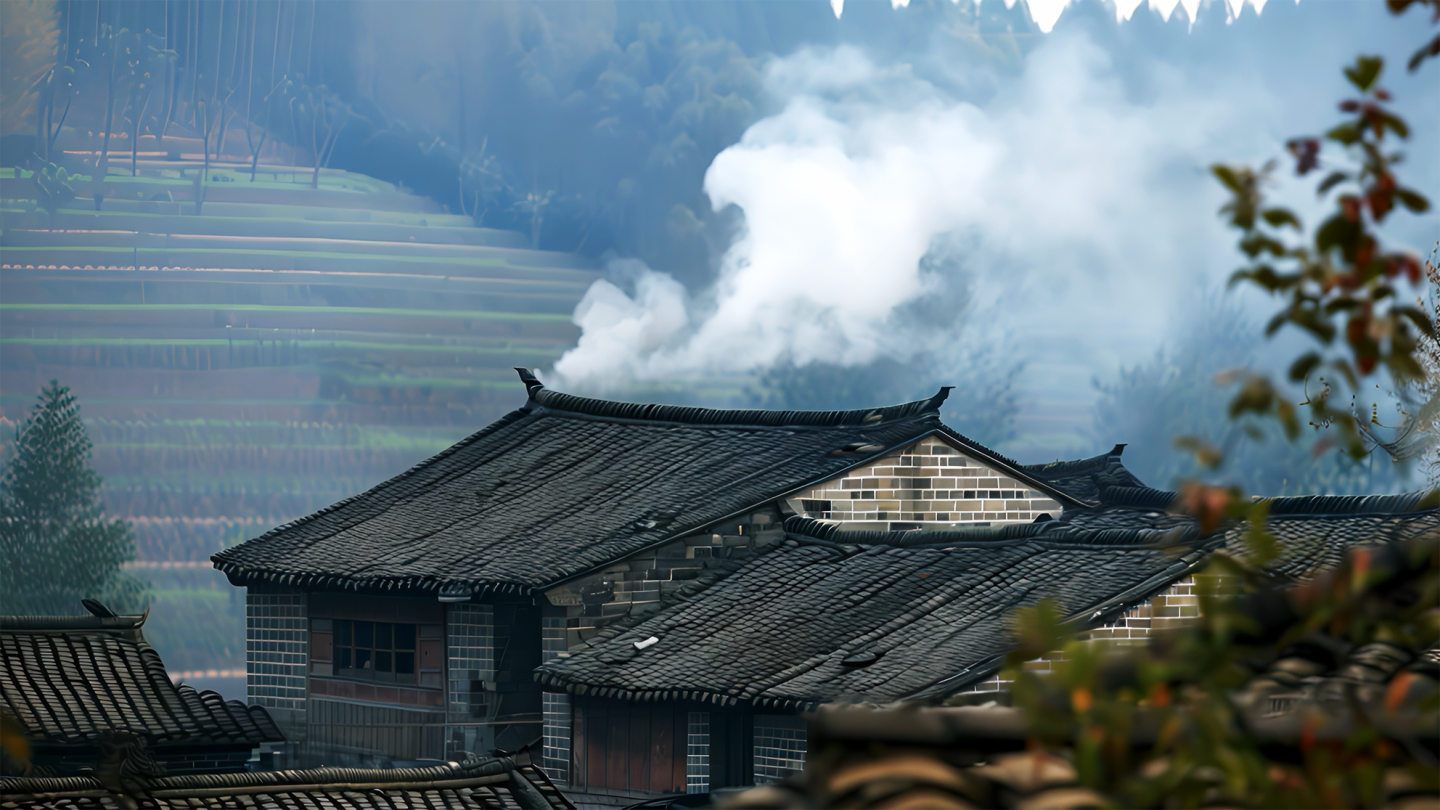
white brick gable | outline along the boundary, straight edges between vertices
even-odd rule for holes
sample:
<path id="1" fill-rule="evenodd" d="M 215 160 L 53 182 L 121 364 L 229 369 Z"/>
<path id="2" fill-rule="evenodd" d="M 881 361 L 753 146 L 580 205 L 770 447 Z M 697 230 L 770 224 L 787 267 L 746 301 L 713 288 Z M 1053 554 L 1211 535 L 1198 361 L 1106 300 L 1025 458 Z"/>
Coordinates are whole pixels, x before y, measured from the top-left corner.
<path id="1" fill-rule="evenodd" d="M 1030 522 L 1043 513 L 1058 518 L 1062 507 L 1057 501 L 990 467 L 935 435 L 881 460 L 790 496 L 787 500 L 793 510 L 808 517 L 841 523 L 843 528 L 891 530 Z"/>

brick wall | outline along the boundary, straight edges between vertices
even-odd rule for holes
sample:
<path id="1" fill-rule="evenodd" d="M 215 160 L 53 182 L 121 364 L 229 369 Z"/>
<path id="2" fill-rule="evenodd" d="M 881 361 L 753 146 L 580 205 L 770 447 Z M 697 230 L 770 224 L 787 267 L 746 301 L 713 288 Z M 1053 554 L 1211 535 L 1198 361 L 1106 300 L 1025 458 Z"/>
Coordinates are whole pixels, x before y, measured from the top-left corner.
<path id="1" fill-rule="evenodd" d="M 542 767 L 553 782 L 561 786 L 568 786 L 572 745 L 572 720 L 570 696 L 565 693 L 547 692 L 543 694 L 542 725 L 543 750 L 542 755 Z M 542 661 L 548 661 L 567 651 L 567 618 L 563 608 L 547 607 L 542 614 Z"/>
<path id="2" fill-rule="evenodd" d="M 265 706 L 290 742 L 304 742 L 308 660 L 308 643 L 307 596 L 303 593 L 251 586 L 246 593 L 246 644 L 247 696 L 250 703 Z"/>
<path id="3" fill-rule="evenodd" d="M 753 769 L 754 783 L 758 785 L 780 781 L 790 774 L 804 770 L 807 747 L 805 720 L 797 716 L 771 716 L 757 715 L 754 720 Z"/>
<path id="4" fill-rule="evenodd" d="M 1177 628 L 1194 622 L 1201 616 L 1194 577 L 1186 577 L 1145 603 L 1134 606 L 1115 620 L 1096 627 L 1077 636 L 1079 640 L 1101 645 L 1120 647 L 1145 643 L 1153 632 Z M 1001 679 L 997 674 L 964 690 L 967 694 L 1007 689 L 1011 681 Z M 1065 660 L 1063 653 L 1057 651 L 1024 664 L 1024 669 L 1032 671 L 1051 671 L 1054 662 Z"/>
<path id="5" fill-rule="evenodd" d="M 450 758 L 462 757 L 464 752 L 485 752 L 494 747 L 493 728 L 481 725 L 488 717 L 490 708 L 484 684 L 495 680 L 496 653 L 494 608 L 489 604 L 449 604 L 446 611 L 446 632 L 448 719 L 453 724 L 446 733 L 446 755 Z"/>
<path id="6" fill-rule="evenodd" d="M 675 541 L 635 559 L 608 567 L 583 578 L 546 592 L 549 605 L 546 621 L 557 620 L 544 632 L 555 649 L 546 655 L 562 655 L 591 639 L 605 626 L 627 616 L 640 615 L 660 610 L 662 600 L 708 569 L 716 566 L 727 557 L 748 554 L 780 542 L 785 538 L 778 509 L 762 509 L 735 520 Z M 559 646 L 562 620 L 564 647 Z"/>
<path id="7" fill-rule="evenodd" d="M 708 712 L 688 712 L 686 747 L 686 793 L 708 793 L 710 789 L 710 717 Z"/>
<path id="8" fill-rule="evenodd" d="M 1031 522 L 1042 513 L 1058 517 L 1062 506 L 1042 493 L 983 464 L 939 439 L 925 439 L 901 452 L 794 495 L 787 501 L 795 512 L 811 517 L 873 530 L 898 530 L 968 524 Z"/>

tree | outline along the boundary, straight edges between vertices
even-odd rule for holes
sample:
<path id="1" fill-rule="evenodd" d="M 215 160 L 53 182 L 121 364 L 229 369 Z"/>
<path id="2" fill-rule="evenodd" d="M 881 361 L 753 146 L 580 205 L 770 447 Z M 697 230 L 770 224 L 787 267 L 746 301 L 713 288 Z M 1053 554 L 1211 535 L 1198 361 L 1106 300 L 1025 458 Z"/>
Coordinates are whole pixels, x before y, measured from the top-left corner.
<path id="1" fill-rule="evenodd" d="M 1324 434 L 1304 434 L 1294 442 L 1286 441 L 1278 424 L 1249 416 L 1231 420 L 1225 412 L 1231 394 L 1213 380 L 1233 368 L 1251 366 L 1261 359 L 1256 350 L 1262 344 L 1261 327 L 1250 321 L 1232 298 L 1212 293 L 1194 308 L 1173 342 L 1157 350 L 1151 358 L 1120 370 L 1116 380 L 1094 383 L 1100 395 L 1095 407 L 1093 433 L 1097 446 L 1121 440 L 1131 443 L 1125 454 L 1125 465 L 1150 486 L 1170 489 L 1182 480 L 1198 478 L 1207 472 L 1192 454 L 1177 451 L 1169 444 L 1178 435 L 1204 436 L 1223 456 L 1226 479 L 1248 492 L 1270 496 L 1305 494 L 1366 494 L 1414 485 L 1399 480 L 1397 467 L 1376 453 L 1358 462 L 1343 453 L 1325 452 Z"/>
<path id="2" fill-rule="evenodd" d="M 0 50 L 6 54 L 0 82 L 0 135 L 25 133 L 34 128 L 33 116 L 37 115 L 40 92 L 46 76 L 55 67 L 55 47 L 58 37 L 55 2 L 0 2 Z"/>
<path id="3" fill-rule="evenodd" d="M 78 402 L 68 389 L 53 381 L 40 394 L 29 418 L 16 432 L 14 450 L 0 483 L 0 614 L 73 614 L 79 611 L 81 598 L 95 599 L 120 612 L 141 610 L 147 598 L 145 584 L 121 570 L 121 564 L 134 558 L 134 543 L 130 525 L 122 520 L 106 521 L 99 495 L 101 477 L 88 467 L 91 445 L 79 415 Z"/>
<path id="4" fill-rule="evenodd" d="M 1204 531 L 1246 520 L 1242 546 L 1215 553 L 1196 581 L 1201 607 L 1198 625 L 1112 658 L 1077 638 L 1049 602 L 1016 616 L 1017 644 L 1001 677 L 1013 680 L 1011 695 L 1026 717 L 1032 751 L 1066 750 L 1081 783 L 1108 806 L 1342 807 L 1381 806 L 1390 774 L 1409 776 L 1421 791 L 1440 787 L 1433 749 L 1413 744 L 1417 729 L 1434 729 L 1440 696 L 1420 688 L 1412 703 L 1408 670 L 1379 693 L 1364 696 L 1351 678 L 1342 699 L 1316 704 L 1295 720 L 1296 742 L 1278 746 L 1263 722 L 1279 714 L 1265 698 L 1302 679 L 1292 660 L 1302 645 L 1349 651 L 1380 644 L 1414 660 L 1440 642 L 1440 542 L 1433 534 L 1410 542 L 1354 550 L 1340 567 L 1290 591 L 1272 565 L 1285 552 L 1267 527 L 1268 503 L 1246 503 L 1239 488 L 1227 491 L 1192 483 L 1182 490 L 1182 508 L 1199 519 Z M 1231 420 L 1251 415 L 1274 420 L 1293 442 L 1300 434 L 1301 407 L 1316 428 L 1333 427 L 1340 446 L 1356 458 L 1383 444 L 1359 414 L 1332 404 L 1336 392 L 1358 393 L 1361 381 L 1386 372 L 1399 386 L 1411 385 L 1427 400 L 1401 431 L 1432 431 L 1440 392 L 1436 383 L 1435 269 L 1409 253 L 1382 248 L 1377 228 L 1400 207 L 1419 214 L 1429 208 L 1428 199 L 1399 183 L 1392 168 L 1400 161 L 1385 137 L 1408 138 L 1409 127 L 1389 109 L 1390 95 L 1379 84 L 1384 62 L 1377 56 L 1361 56 L 1344 74 L 1361 96 L 1341 102 L 1340 109 L 1351 116 L 1323 136 L 1353 157 L 1352 167 L 1331 169 L 1317 185 L 1321 198 L 1336 191 L 1334 212 L 1306 239 L 1287 239 L 1284 229 L 1308 236 L 1298 217 L 1288 209 L 1266 206 L 1263 189 L 1274 163 L 1259 169 L 1219 165 L 1212 170 L 1233 196 L 1222 212 L 1241 233 L 1239 247 L 1250 261 L 1231 281 L 1255 284 L 1286 302 L 1265 328 L 1267 336 L 1288 325 L 1302 329 L 1315 344 L 1289 368 L 1290 381 L 1307 384 L 1307 401 L 1294 405 L 1266 375 L 1237 375 L 1241 388 L 1228 407 Z M 1287 143 L 1300 176 L 1321 168 L 1321 138 L 1298 138 Z M 1181 441 L 1208 467 L 1225 461 L 1227 453 L 1194 438 Z M 1064 655 L 1043 678 L 1023 669 L 1026 661 L 1064 647 Z M 1429 281 L 1432 307 L 1410 305 L 1402 285 Z M 1440 23 L 1440 0 L 1389 0 L 1393 14 L 1415 5 L 1432 6 Z M 1410 59 L 1411 71 L 1440 50 L 1439 36 Z M 1278 686 L 1269 693 L 1248 683 L 1257 673 Z M 1420 506 L 1434 509 L 1440 492 L 1431 490 Z M 1311 378 L 1323 368 L 1331 376 L 1312 389 Z M 1145 745 L 1133 745 L 1137 730 L 1147 734 Z"/>

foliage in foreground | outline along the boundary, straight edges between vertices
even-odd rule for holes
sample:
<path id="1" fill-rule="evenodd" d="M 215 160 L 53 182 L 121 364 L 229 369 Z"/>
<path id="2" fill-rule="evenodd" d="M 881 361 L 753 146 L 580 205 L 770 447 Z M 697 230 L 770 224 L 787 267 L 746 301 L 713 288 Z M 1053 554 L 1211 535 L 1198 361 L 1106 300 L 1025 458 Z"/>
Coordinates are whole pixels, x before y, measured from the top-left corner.
<path id="1" fill-rule="evenodd" d="M 1266 540 L 1257 534 L 1248 558 L 1215 557 L 1204 575 L 1198 575 L 1202 615 L 1195 627 L 1161 636 L 1123 656 L 1108 656 L 1092 644 L 1073 640 L 1049 603 L 1022 614 L 1019 647 L 1007 660 L 1014 704 L 1024 710 L 1035 750 L 1069 748 L 1080 783 L 1119 807 L 1190 807 L 1223 805 L 1261 808 L 1380 807 L 1397 774 L 1407 774 L 1419 791 L 1440 791 L 1436 757 L 1420 739 L 1440 721 L 1440 694 L 1404 669 L 1386 683 L 1347 682 L 1344 694 L 1286 713 L 1273 711 L 1269 700 L 1280 685 L 1267 667 L 1307 646 L 1343 655 L 1368 645 L 1388 650 L 1425 651 L 1440 643 L 1440 542 L 1436 538 L 1352 553 L 1342 567 L 1294 590 L 1276 591 L 1260 565 Z M 1063 647 L 1066 659 L 1043 675 L 1022 670 L 1023 662 Z"/>
<path id="2" fill-rule="evenodd" d="M 39 394 L 39 400 L 24 425 L 16 429 L 15 448 L 0 481 L 0 614 L 37 614 L 72 615 L 79 611 L 81 598 L 92 598 L 119 612 L 138 611 L 144 608 L 145 584 L 121 570 L 121 564 L 134 558 L 134 543 L 128 523 L 106 520 L 100 503 L 100 476 L 89 468 L 90 442 L 81 421 L 77 402 L 70 390 L 54 381 Z"/>

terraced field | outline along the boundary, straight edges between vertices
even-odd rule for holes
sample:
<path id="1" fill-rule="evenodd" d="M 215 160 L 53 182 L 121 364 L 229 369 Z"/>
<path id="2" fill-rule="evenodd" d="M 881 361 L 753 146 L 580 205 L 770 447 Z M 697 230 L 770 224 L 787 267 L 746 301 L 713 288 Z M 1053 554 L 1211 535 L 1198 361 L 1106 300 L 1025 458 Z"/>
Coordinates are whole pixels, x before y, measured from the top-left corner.
<path id="1" fill-rule="evenodd" d="M 105 485 L 107 512 L 135 522 L 143 573 L 175 579 L 152 564 L 204 561 L 213 551 L 348 496 L 426 457 L 516 406 L 523 395 L 512 366 L 548 366 L 579 337 L 569 314 L 597 273 L 584 257 L 531 250 L 520 234 L 479 228 L 432 202 L 368 177 L 323 169 L 316 189 L 309 188 L 311 171 L 266 154 L 251 183 L 248 157 L 221 156 L 203 181 L 199 142 L 167 137 L 163 151 L 142 137 L 136 177 L 116 153 L 104 182 L 52 216 L 36 207 L 34 185 L 27 172 L 0 170 L 0 430 L 7 441 L 44 382 L 56 378 L 79 394 Z M 168 603 L 233 624 L 232 603 L 192 576 L 157 584 L 157 611 Z M 194 643 L 176 643 L 174 669 L 232 668 L 242 659 L 239 645 Z M 65 151 L 83 154 L 92 144 L 71 141 Z"/>

